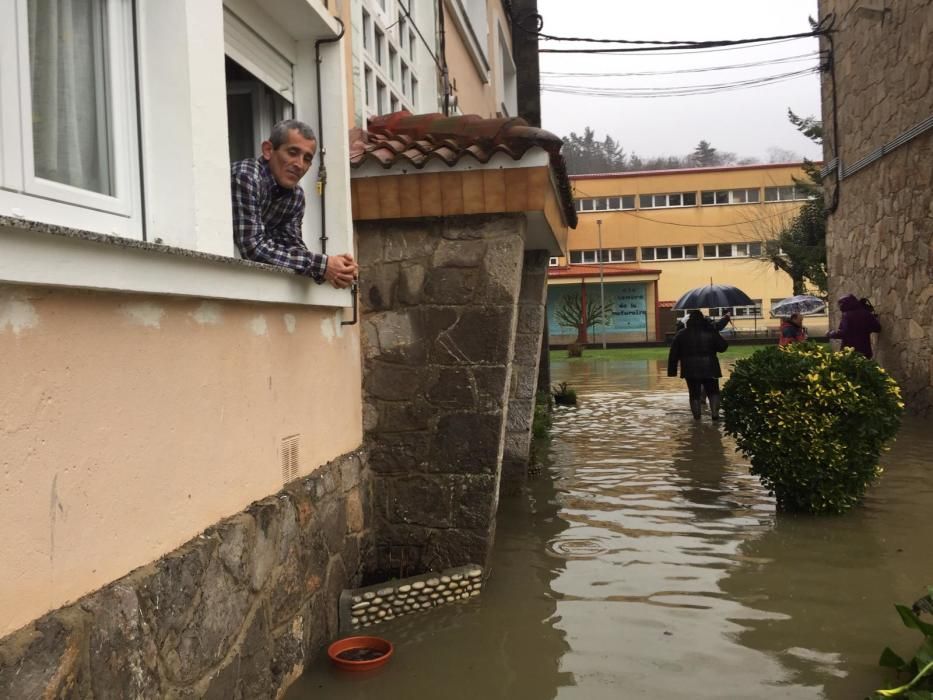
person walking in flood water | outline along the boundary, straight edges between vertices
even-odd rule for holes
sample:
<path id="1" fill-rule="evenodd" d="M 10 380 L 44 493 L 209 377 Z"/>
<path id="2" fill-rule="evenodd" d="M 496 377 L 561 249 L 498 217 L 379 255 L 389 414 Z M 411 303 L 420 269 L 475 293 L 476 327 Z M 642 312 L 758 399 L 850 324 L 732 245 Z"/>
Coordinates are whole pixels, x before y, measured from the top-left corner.
<path id="1" fill-rule="evenodd" d="M 689 315 L 685 329 L 675 335 L 669 352 L 668 365 L 668 376 L 672 377 L 677 376 L 677 367 L 680 363 L 680 375 L 687 383 L 691 411 L 695 419 L 701 419 L 702 392 L 705 391 L 709 404 L 712 420 L 718 420 L 720 402 L 719 379 L 722 375 L 717 353 L 724 352 L 728 347 L 728 343 L 713 326 L 704 317 L 700 311 L 694 310 Z"/>
<path id="2" fill-rule="evenodd" d="M 871 334 L 881 332 L 881 324 L 876 314 L 869 308 L 870 304 L 866 304 L 867 300 L 861 301 L 852 294 L 847 294 L 838 299 L 838 305 L 842 315 L 838 329 L 827 334 L 829 338 L 842 339 L 842 349 L 849 347 L 871 359 L 873 355 L 871 340 Z"/>
<path id="3" fill-rule="evenodd" d="M 781 319 L 779 345 L 786 345 L 798 342 L 803 342 L 807 340 L 807 332 L 805 327 L 803 327 L 803 316 L 799 313 L 794 313 L 789 318 Z"/>

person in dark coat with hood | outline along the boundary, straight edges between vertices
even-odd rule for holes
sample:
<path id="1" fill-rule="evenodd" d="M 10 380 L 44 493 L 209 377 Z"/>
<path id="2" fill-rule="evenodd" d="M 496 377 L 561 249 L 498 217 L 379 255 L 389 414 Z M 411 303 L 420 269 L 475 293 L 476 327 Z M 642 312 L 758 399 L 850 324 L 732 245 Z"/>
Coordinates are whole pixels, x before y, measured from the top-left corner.
<path id="1" fill-rule="evenodd" d="M 850 347 L 864 355 L 868 358 L 872 358 L 871 333 L 881 331 L 881 325 L 876 315 L 864 304 L 852 294 L 847 294 L 838 299 L 839 308 L 842 312 L 841 320 L 838 329 L 827 334 L 829 338 L 842 339 L 842 349 Z"/>
<path id="2" fill-rule="evenodd" d="M 668 365 L 668 376 L 677 376 L 677 365 L 680 364 L 680 376 L 685 379 L 688 387 L 691 411 L 695 419 L 701 418 L 702 391 L 705 390 L 709 403 L 712 420 L 719 420 L 720 393 L 718 380 L 722 375 L 717 355 L 728 348 L 728 343 L 699 311 L 692 311 L 688 317 L 686 328 L 675 335 L 669 352 Z"/>

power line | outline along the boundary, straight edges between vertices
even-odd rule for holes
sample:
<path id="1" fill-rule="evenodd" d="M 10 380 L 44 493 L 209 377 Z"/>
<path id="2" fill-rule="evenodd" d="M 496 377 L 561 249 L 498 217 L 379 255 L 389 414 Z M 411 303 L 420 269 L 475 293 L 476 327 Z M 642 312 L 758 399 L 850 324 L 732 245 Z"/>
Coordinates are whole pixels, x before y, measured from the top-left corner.
<path id="1" fill-rule="evenodd" d="M 629 98 L 654 98 L 705 95 L 751 88 L 790 80 L 819 72 L 819 66 L 795 71 L 737 81 L 686 86 L 628 88 L 620 88 L 554 84 L 541 83 L 541 92 L 600 97 Z"/>
<path id="2" fill-rule="evenodd" d="M 711 67 L 680 69 L 664 71 L 616 72 L 575 72 L 543 71 L 539 75 L 544 78 L 612 78 L 672 75 L 698 73 L 758 67 L 803 61 L 823 56 L 819 51 L 809 53 L 766 60 Z"/>

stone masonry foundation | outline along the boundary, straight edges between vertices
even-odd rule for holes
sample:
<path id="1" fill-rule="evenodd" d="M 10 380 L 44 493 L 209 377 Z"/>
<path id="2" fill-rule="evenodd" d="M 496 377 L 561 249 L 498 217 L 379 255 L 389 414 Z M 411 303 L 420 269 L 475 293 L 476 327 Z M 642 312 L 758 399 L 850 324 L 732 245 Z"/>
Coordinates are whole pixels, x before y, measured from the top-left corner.
<path id="1" fill-rule="evenodd" d="M 473 562 L 483 567 L 492 541 L 508 409 L 518 303 L 524 256 L 525 219 L 523 215 L 475 215 L 443 219 L 356 223 L 360 264 L 364 391 L 364 427 L 373 475 L 376 563 L 373 581 L 438 570 Z"/>
<path id="2" fill-rule="evenodd" d="M 50 613 L 0 641 L 0 698 L 93 698 L 253 700 L 279 697 L 326 643 L 338 635 L 338 605 L 341 592 L 362 582 L 363 562 L 372 555 L 369 472 L 364 454 L 354 453 L 338 459 L 220 523 L 159 560 L 70 605 Z"/>

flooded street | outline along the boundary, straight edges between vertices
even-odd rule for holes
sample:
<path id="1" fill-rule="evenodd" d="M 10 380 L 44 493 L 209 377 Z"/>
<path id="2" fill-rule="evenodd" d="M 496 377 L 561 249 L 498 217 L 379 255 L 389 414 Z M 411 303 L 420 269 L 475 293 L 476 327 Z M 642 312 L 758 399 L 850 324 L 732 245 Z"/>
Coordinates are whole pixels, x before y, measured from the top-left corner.
<path id="1" fill-rule="evenodd" d="M 556 410 L 551 443 L 544 448 L 542 472 L 530 481 L 524 494 L 501 501 L 490 581 L 479 600 L 393 621 L 372 630 L 396 644 L 395 657 L 381 670 L 359 676 L 331 671 L 325 657 L 287 693 L 290 700 L 317 698 L 571 698 L 860 699 L 884 681 L 876 660 L 886 644 L 905 654 L 912 653 L 921 637 L 904 629 L 892 605 L 915 601 L 933 581 L 933 561 L 929 540 L 933 495 L 933 440 L 928 421 L 906 420 L 897 442 L 882 462 L 887 471 L 861 507 L 842 517 L 775 516 L 773 503 L 717 424 L 691 419 L 683 380 L 666 378 L 664 362 L 554 361 L 552 382 L 565 381 L 578 392 L 579 406 Z"/>

